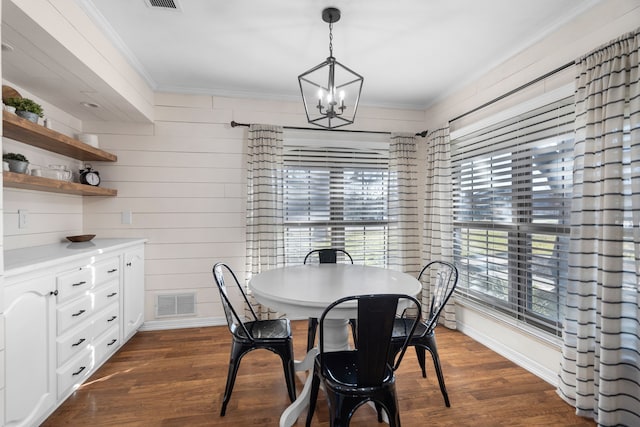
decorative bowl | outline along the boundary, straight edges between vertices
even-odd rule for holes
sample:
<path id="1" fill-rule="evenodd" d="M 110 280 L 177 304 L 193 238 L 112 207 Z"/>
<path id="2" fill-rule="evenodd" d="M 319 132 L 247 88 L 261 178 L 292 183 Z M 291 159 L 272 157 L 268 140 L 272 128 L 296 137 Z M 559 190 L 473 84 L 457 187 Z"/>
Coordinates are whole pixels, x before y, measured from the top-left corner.
<path id="1" fill-rule="evenodd" d="M 93 234 L 87 234 L 83 235 L 68 236 L 65 238 L 72 242 L 86 242 L 91 240 L 97 235 Z"/>

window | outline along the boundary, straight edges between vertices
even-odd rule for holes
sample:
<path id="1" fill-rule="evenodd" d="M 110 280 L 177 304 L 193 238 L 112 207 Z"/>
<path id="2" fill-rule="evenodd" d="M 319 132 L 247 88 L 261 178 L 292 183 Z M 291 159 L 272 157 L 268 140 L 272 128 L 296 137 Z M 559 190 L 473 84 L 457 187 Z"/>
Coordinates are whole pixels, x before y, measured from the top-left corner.
<path id="1" fill-rule="evenodd" d="M 366 143 L 319 141 L 288 137 L 284 150 L 284 200 L 285 258 L 287 264 L 301 264 L 309 250 L 333 247 L 344 248 L 357 263 L 385 267 L 387 263 L 388 225 L 388 143 Z"/>
<path id="2" fill-rule="evenodd" d="M 504 312 L 520 321 L 559 335 L 561 324 L 561 309 L 566 287 L 571 197 L 574 108 L 572 96 L 458 137 L 452 137 L 452 154 L 454 229 L 454 260 L 460 271 L 458 290 L 465 297 Z"/>

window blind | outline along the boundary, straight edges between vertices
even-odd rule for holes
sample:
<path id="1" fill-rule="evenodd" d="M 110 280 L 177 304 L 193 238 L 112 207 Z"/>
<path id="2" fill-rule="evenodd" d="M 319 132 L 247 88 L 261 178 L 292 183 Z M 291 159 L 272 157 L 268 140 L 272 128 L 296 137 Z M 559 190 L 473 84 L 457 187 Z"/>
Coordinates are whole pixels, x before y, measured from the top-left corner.
<path id="1" fill-rule="evenodd" d="M 341 146 L 324 146 L 316 144 L 304 144 L 288 142 L 284 149 L 284 210 L 285 232 L 285 256 L 287 264 L 301 264 L 309 250 L 333 247 L 344 249 L 353 257 L 354 261 L 371 265 L 386 266 L 388 219 L 388 146 L 382 149 L 379 143 L 369 147 L 347 148 L 349 144 Z"/>
<path id="2" fill-rule="evenodd" d="M 452 139 L 453 206 L 454 214 L 454 260 L 460 271 L 458 290 L 460 295 L 504 312 L 518 320 L 558 334 L 561 326 L 561 309 L 566 287 L 573 160 L 572 159 L 574 116 L 573 97 L 568 97 Z"/>

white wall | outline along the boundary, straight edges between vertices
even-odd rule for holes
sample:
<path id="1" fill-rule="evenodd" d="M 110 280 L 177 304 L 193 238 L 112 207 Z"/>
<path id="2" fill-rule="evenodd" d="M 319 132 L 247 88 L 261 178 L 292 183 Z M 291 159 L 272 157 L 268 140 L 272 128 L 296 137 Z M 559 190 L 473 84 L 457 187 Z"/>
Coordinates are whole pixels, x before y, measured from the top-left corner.
<path id="1" fill-rule="evenodd" d="M 636 0 L 605 0 L 534 45 L 511 58 L 482 77 L 430 107 L 426 112 L 427 128 L 434 129 L 446 126 L 448 121 L 492 100 L 553 70 L 628 32 L 640 27 L 640 2 Z M 484 310 L 480 310 L 469 305 L 457 305 L 457 319 L 459 329 L 501 354 L 528 369 L 552 384 L 556 383 L 560 357 L 560 341 L 531 331 L 524 331 L 511 325 L 509 321 Z M 546 93 L 562 85 L 573 82 L 574 76 L 574 66 L 482 111 L 474 114 L 475 118 L 491 114 L 516 102 Z M 424 150 L 419 155 L 424 159 Z"/>
<path id="2" fill-rule="evenodd" d="M 301 102 L 270 101 L 187 95 L 157 94 L 154 115 L 156 119 L 152 125 L 140 125 L 105 123 L 84 123 L 84 130 L 99 134 L 100 147 L 118 156 L 118 163 L 101 165 L 99 170 L 106 186 L 118 189 L 118 198 L 84 198 L 84 230 L 105 237 L 143 237 L 149 239 L 146 248 L 146 293 L 145 328 L 156 328 L 221 323 L 223 315 L 211 273 L 212 265 L 218 261 L 227 262 L 242 278 L 245 264 L 246 127 L 230 128 L 231 119 L 242 123 L 266 123 L 290 126 L 307 126 Z M 359 129 L 391 131 L 422 131 L 425 113 L 418 111 L 360 108 L 358 115 Z M 155 311 L 156 294 L 195 292 L 197 296 L 197 315 L 183 318 L 156 318 Z M 122 224 L 122 212 L 132 211 L 132 225 Z"/>

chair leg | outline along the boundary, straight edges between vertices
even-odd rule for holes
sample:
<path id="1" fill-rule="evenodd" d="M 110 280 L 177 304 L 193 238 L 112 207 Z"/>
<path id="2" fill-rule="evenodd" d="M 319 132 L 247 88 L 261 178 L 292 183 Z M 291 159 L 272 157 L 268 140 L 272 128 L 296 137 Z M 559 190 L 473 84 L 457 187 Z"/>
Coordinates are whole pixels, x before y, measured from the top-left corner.
<path id="1" fill-rule="evenodd" d="M 427 341 L 429 346 L 428 349 L 431 353 L 441 392 L 444 398 L 445 404 L 448 407 L 450 407 L 450 403 L 447 391 L 439 357 L 436 343 L 434 334 L 427 336 Z"/>
<path id="2" fill-rule="evenodd" d="M 386 405 L 382 405 L 386 412 L 390 427 L 401 427 L 398 407 L 397 398 L 395 394 L 386 397 L 385 401 Z"/>
<path id="3" fill-rule="evenodd" d="M 295 375 L 295 369 L 293 356 L 293 352 L 292 341 L 289 342 L 288 350 L 280 354 L 282 361 L 286 384 L 290 400 L 293 402 L 296 400 Z"/>
<path id="4" fill-rule="evenodd" d="M 242 346 L 238 344 L 234 341 L 232 344 L 229 366 L 226 384 L 220 416 L 224 416 L 226 412 L 226 408 L 231 396 L 240 362 L 242 356 L 241 354 Z"/>
<path id="5" fill-rule="evenodd" d="M 313 375 L 311 388 L 309 400 L 309 405 L 306 422 L 306 427 L 310 427 L 311 423 L 315 410 L 320 383 L 320 379 L 316 372 L 314 367 L 314 372 L 310 374 Z"/>
<path id="6" fill-rule="evenodd" d="M 425 349 L 419 345 L 415 345 L 414 347 L 416 354 L 418 362 L 421 368 L 423 378 L 427 377 L 426 373 L 425 360 Z"/>
<path id="7" fill-rule="evenodd" d="M 318 319 L 316 318 L 309 318 L 308 321 L 307 347 L 307 352 L 314 348 L 315 342 L 316 332 L 318 324 Z"/>
<path id="8" fill-rule="evenodd" d="M 378 423 L 382 423 L 383 422 L 383 418 L 382 413 L 383 409 L 382 405 L 379 402 L 375 401 L 374 404 L 377 414 Z"/>

